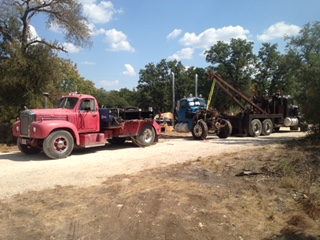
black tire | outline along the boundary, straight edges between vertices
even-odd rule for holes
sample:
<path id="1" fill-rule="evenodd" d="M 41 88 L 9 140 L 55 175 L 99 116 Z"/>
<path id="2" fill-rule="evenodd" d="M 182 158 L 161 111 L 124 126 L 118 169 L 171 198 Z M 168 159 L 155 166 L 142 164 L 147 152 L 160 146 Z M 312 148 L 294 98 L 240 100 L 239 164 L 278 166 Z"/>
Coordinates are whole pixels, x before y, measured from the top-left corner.
<path id="1" fill-rule="evenodd" d="M 22 138 L 18 137 L 17 142 L 18 149 L 23 153 L 27 155 L 37 154 L 41 152 L 42 150 L 41 148 L 33 147 L 32 147 L 28 145 L 21 144 L 21 139 Z"/>
<path id="2" fill-rule="evenodd" d="M 257 137 L 261 135 L 262 129 L 262 124 L 260 120 L 258 119 L 253 119 L 250 124 L 249 127 L 248 131 L 250 136 L 253 137 Z"/>
<path id="3" fill-rule="evenodd" d="M 46 155 L 50 158 L 55 159 L 61 158 L 65 158 L 70 155 L 74 147 L 74 140 L 71 134 L 67 131 L 60 130 L 62 131 L 57 131 L 53 132 L 44 140 L 43 145 L 43 150 Z"/>
<path id="4" fill-rule="evenodd" d="M 222 126 L 219 131 L 218 136 L 220 138 L 228 138 L 232 133 L 232 126 L 230 122 L 228 120 L 222 119 L 220 125 L 221 126 Z"/>
<path id="5" fill-rule="evenodd" d="M 202 120 L 200 120 L 193 126 L 192 130 L 192 134 L 194 139 L 197 140 L 205 140 L 208 134 L 208 127 L 206 123 Z"/>
<path id="6" fill-rule="evenodd" d="M 107 141 L 111 144 L 117 145 L 121 145 L 125 143 L 126 139 L 127 138 L 123 138 L 115 137 L 111 139 L 107 139 Z"/>
<path id="7" fill-rule="evenodd" d="M 145 125 L 142 129 L 138 136 L 135 138 L 136 142 L 135 144 L 138 146 L 144 147 L 152 145 L 154 143 L 156 136 L 154 128 L 150 125 Z"/>
<path id="8" fill-rule="evenodd" d="M 271 120 L 269 119 L 265 119 L 262 123 L 262 130 L 261 135 L 267 136 L 271 134 L 273 130 L 273 124 Z"/>

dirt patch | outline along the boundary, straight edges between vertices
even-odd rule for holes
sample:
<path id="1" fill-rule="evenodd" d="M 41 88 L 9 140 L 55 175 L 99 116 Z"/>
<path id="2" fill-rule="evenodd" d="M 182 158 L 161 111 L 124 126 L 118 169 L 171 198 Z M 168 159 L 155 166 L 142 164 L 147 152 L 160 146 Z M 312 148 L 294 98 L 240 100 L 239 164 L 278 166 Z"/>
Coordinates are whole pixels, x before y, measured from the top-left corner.
<path id="1" fill-rule="evenodd" d="M 259 147 L 254 151 L 244 151 L 212 157 L 194 159 L 184 163 L 143 171 L 135 175 L 120 175 L 109 178 L 101 185 L 84 188 L 55 186 L 56 188 L 49 190 L 29 192 L 11 197 L 0 201 L 0 239 L 182 239 L 266 239 L 306 239 L 313 240 L 320 239 L 319 168 L 319 147 L 312 146 L 303 148 L 296 144 L 271 147 Z M 300 168 L 300 173 L 295 166 Z"/>

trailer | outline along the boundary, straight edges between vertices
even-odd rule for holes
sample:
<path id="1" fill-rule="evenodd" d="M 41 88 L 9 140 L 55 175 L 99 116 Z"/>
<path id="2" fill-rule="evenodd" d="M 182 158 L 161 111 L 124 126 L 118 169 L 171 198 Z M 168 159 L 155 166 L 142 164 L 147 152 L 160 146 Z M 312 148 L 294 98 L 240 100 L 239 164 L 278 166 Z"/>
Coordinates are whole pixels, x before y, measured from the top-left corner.
<path id="1" fill-rule="evenodd" d="M 153 120 L 153 113 L 149 111 L 142 111 L 139 109 L 130 109 L 126 110 L 120 109 L 99 108 L 98 102 L 93 96 L 75 93 L 71 93 L 62 97 L 59 101 L 57 108 L 51 109 L 28 109 L 21 112 L 19 120 L 14 123 L 13 128 L 13 135 L 17 137 L 17 145 L 20 151 L 26 154 L 36 154 L 42 151 L 50 158 L 55 159 L 60 158 L 64 158 L 70 155 L 75 146 L 86 148 L 103 146 L 107 143 L 116 144 L 122 144 L 127 140 L 132 141 L 135 145 L 143 147 L 149 146 L 157 142 L 161 131 L 159 124 Z"/>
<path id="2" fill-rule="evenodd" d="M 242 111 L 235 115 L 223 114 L 224 118 L 229 120 L 232 126 L 232 135 L 259 137 L 261 135 L 269 135 L 274 131 L 279 131 L 280 127 L 290 127 L 290 130 L 298 130 L 299 128 L 304 131 L 306 124 L 303 119 L 298 106 L 293 104 L 293 100 L 289 95 L 285 96 L 279 92 L 272 96 L 255 96 L 251 99 L 247 97 L 228 83 L 217 74 L 208 74 L 209 79 L 213 80 L 213 87 L 216 83 L 220 89 L 226 93 L 229 97 L 235 101 Z M 249 109 L 242 104 L 241 100 L 245 101 L 250 107 Z"/>

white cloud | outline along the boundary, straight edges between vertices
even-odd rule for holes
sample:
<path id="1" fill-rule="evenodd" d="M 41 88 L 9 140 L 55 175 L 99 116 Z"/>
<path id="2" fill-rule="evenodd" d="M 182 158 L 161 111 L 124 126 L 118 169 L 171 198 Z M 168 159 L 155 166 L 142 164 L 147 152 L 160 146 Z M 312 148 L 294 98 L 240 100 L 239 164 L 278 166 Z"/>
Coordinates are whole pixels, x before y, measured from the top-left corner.
<path id="1" fill-rule="evenodd" d="M 299 26 L 293 25 L 289 25 L 284 22 L 279 22 L 275 24 L 270 26 L 262 35 L 257 35 L 258 40 L 264 42 L 272 40 L 277 39 L 283 38 L 285 35 L 290 36 L 294 36 L 298 34 L 300 30 L 301 30 Z"/>
<path id="2" fill-rule="evenodd" d="M 77 53 L 81 51 L 83 49 L 79 47 L 78 47 L 71 43 L 63 43 L 63 47 L 65 48 L 68 53 Z"/>
<path id="3" fill-rule="evenodd" d="M 204 31 L 198 35 L 194 33 L 190 33 L 188 32 L 184 34 L 184 35 L 179 41 L 182 45 L 187 46 L 191 46 L 195 48 L 208 48 L 217 43 L 217 41 L 221 41 L 228 42 L 233 38 L 238 38 L 247 39 L 250 33 L 249 30 L 247 30 L 240 26 L 227 26 L 229 27 L 218 28 L 220 29 L 211 28 Z"/>
<path id="4" fill-rule="evenodd" d="M 85 61 L 83 62 L 81 62 L 81 64 L 86 65 L 96 65 L 96 63 L 95 62 Z"/>
<path id="5" fill-rule="evenodd" d="M 185 48 L 177 52 L 171 56 L 167 57 L 170 59 L 174 59 L 178 61 L 182 60 L 183 59 L 191 59 L 193 55 L 194 51 L 194 49 L 192 48 Z"/>
<path id="6" fill-rule="evenodd" d="M 42 39 L 38 36 L 36 29 L 31 25 L 29 25 L 28 28 L 28 40 L 29 42 L 33 41 L 40 40 Z"/>
<path id="7" fill-rule="evenodd" d="M 128 51 L 132 52 L 136 51 L 134 49 L 130 44 L 127 39 L 127 36 L 122 32 L 115 29 L 112 29 L 105 32 L 106 37 L 105 41 L 110 45 L 112 51 Z"/>
<path id="8" fill-rule="evenodd" d="M 112 2 L 108 1 L 102 1 L 98 4 L 97 5 L 95 0 L 83 0 L 79 1 L 83 4 L 83 8 L 84 14 L 88 17 L 89 21 L 90 21 L 96 24 L 103 24 L 107 23 L 111 21 L 114 15 L 114 14 L 123 12 L 121 11 L 123 10 L 116 10 L 113 5 Z"/>
<path id="9" fill-rule="evenodd" d="M 129 64 L 125 64 L 124 67 L 125 65 L 126 71 L 123 71 L 123 75 L 130 76 L 136 76 L 136 73 L 133 67 Z"/>
<path id="10" fill-rule="evenodd" d="M 102 80 L 104 81 L 100 81 L 99 84 L 100 86 L 111 87 L 119 85 L 120 81 L 119 83 L 119 80 L 111 81 Z"/>
<path id="11" fill-rule="evenodd" d="M 167 39 L 174 39 L 178 37 L 182 32 L 182 30 L 180 29 L 174 29 L 172 32 L 167 35 Z"/>
<path id="12" fill-rule="evenodd" d="M 106 33 L 106 30 L 104 28 L 100 28 L 100 29 L 93 31 L 92 31 L 94 36 L 97 36 L 102 35 Z"/>

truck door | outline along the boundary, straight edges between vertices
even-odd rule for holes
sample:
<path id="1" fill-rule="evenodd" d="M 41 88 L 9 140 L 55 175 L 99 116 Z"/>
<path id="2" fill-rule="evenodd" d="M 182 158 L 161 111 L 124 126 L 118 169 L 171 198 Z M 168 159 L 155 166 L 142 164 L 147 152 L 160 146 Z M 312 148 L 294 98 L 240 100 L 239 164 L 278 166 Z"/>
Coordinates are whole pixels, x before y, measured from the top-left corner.
<path id="1" fill-rule="evenodd" d="M 99 118 L 99 114 L 98 114 L 94 99 L 83 99 L 80 105 L 78 111 L 79 109 L 78 129 L 79 133 L 88 132 L 98 132 L 99 130 L 99 123 L 100 119 Z"/>

